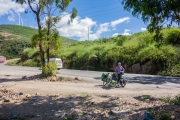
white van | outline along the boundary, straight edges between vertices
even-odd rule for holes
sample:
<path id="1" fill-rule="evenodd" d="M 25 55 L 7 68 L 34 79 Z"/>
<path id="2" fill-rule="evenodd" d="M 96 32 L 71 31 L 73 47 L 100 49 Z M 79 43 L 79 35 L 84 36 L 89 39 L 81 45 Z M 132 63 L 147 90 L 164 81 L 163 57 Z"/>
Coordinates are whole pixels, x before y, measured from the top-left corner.
<path id="1" fill-rule="evenodd" d="M 50 58 L 49 61 L 53 61 L 57 64 L 57 68 L 59 71 L 62 67 L 63 69 L 63 63 L 61 59 L 59 58 Z M 45 61 L 47 64 L 47 59 Z"/>

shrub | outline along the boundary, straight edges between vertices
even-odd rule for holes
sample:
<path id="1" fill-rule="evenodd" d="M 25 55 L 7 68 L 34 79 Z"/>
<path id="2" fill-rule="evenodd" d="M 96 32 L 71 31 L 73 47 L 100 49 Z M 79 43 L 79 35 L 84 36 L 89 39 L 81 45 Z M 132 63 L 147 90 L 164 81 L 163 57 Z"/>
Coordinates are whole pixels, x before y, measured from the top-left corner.
<path id="1" fill-rule="evenodd" d="M 180 44 L 180 29 L 178 28 L 170 28 L 172 29 L 164 30 L 164 37 L 165 43 L 170 44 L 174 44 L 172 45 L 179 44 Z"/>
<path id="2" fill-rule="evenodd" d="M 31 59 L 29 59 L 21 64 L 24 66 L 36 67 L 37 66 L 36 62 L 35 62 Z"/>
<path id="3" fill-rule="evenodd" d="M 54 76 L 56 74 L 57 66 L 55 62 L 50 61 L 50 62 L 43 67 L 41 68 L 45 71 L 44 72 L 42 75 L 43 77 Z"/>
<path id="4" fill-rule="evenodd" d="M 115 39 L 118 46 L 122 46 L 125 41 L 127 40 L 127 36 L 122 35 L 118 35 L 118 36 L 113 39 Z"/>

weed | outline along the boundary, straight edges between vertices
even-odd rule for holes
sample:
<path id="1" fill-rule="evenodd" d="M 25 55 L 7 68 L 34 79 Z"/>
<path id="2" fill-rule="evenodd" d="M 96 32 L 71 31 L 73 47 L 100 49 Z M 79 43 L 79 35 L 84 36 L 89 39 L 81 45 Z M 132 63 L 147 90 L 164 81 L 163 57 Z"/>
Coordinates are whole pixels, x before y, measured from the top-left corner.
<path id="1" fill-rule="evenodd" d="M 70 98 L 75 96 L 75 94 L 68 94 L 67 93 L 66 98 Z"/>
<path id="2" fill-rule="evenodd" d="M 155 110 L 153 109 L 149 109 L 147 110 L 150 115 L 155 116 L 156 114 Z"/>
<path id="3" fill-rule="evenodd" d="M 65 79 L 64 77 L 60 76 L 56 78 L 58 79 L 57 80 L 61 81 Z"/>
<path id="4" fill-rule="evenodd" d="M 173 104 L 178 105 L 180 105 L 180 94 L 178 95 L 172 100 Z"/>
<path id="5" fill-rule="evenodd" d="M 67 116 L 62 120 L 74 120 L 75 118 L 75 116 L 73 115 L 69 115 Z"/>
<path id="6" fill-rule="evenodd" d="M 176 96 L 172 99 L 169 97 L 163 97 L 160 99 L 164 102 L 176 105 L 180 105 L 180 94 Z"/>
<path id="7" fill-rule="evenodd" d="M 88 94 L 89 93 L 84 92 L 82 93 L 81 94 L 82 97 L 86 97 L 87 98 L 92 96 Z"/>
<path id="8" fill-rule="evenodd" d="M 152 97 L 149 95 L 142 95 L 141 98 L 144 99 L 150 99 Z"/>
<path id="9" fill-rule="evenodd" d="M 88 113 L 86 111 L 82 111 L 82 115 L 86 115 Z"/>
<path id="10" fill-rule="evenodd" d="M 171 118 L 170 114 L 169 114 L 165 112 L 161 115 L 160 116 L 160 120 L 171 120 Z"/>
<path id="11" fill-rule="evenodd" d="M 169 103 L 171 102 L 171 98 L 169 97 L 162 97 L 160 100 L 164 102 Z"/>

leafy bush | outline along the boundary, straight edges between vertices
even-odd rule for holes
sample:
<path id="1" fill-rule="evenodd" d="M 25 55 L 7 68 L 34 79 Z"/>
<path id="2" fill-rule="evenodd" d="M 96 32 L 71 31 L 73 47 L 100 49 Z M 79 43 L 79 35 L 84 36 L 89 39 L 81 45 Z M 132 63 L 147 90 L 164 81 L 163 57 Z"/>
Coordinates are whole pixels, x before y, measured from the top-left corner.
<path id="1" fill-rule="evenodd" d="M 41 68 L 44 69 L 44 73 L 42 75 L 43 77 L 54 76 L 56 74 L 57 66 L 55 62 L 50 61 L 50 62 L 43 67 Z"/>
<path id="2" fill-rule="evenodd" d="M 27 48 L 29 49 L 24 49 L 23 54 L 24 56 L 25 54 L 27 58 L 31 58 L 36 54 L 34 53 L 38 52 L 38 49 L 34 48 L 36 49 Z"/>
<path id="3" fill-rule="evenodd" d="M 165 69 L 159 72 L 160 75 L 164 75 L 173 76 L 179 76 L 180 78 L 180 64 L 175 64 L 177 65 L 174 65 L 170 68 Z"/>
<path id="4" fill-rule="evenodd" d="M 33 67 L 37 66 L 36 62 L 35 62 L 31 59 L 29 59 L 21 64 L 24 66 L 28 66 Z"/>
<path id="5" fill-rule="evenodd" d="M 122 46 L 125 41 L 126 41 L 128 37 L 127 36 L 119 35 L 118 36 L 113 39 L 115 39 L 118 46 Z"/>
<path id="6" fill-rule="evenodd" d="M 179 44 L 180 44 L 180 29 L 178 28 L 170 28 L 172 29 L 167 30 L 169 29 L 164 30 L 164 37 L 165 43 L 170 44 L 174 44 L 172 45 Z"/>
<path id="7" fill-rule="evenodd" d="M 13 40 L 9 41 L 5 40 L 1 42 L 2 45 L 0 51 L 3 56 L 6 56 L 7 59 L 19 58 L 22 54 L 23 53 L 23 49 L 30 47 L 30 42 L 23 40 Z"/>
<path id="8" fill-rule="evenodd" d="M 20 65 L 21 59 L 19 58 L 15 59 L 13 59 L 8 61 L 6 64 L 7 65 L 11 66 L 22 65 L 21 63 Z"/>

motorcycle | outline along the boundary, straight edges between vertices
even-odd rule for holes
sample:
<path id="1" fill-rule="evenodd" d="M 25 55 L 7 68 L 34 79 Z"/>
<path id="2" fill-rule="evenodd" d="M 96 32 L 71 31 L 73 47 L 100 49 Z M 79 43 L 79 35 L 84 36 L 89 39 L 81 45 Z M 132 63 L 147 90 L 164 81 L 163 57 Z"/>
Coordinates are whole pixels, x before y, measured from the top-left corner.
<path id="1" fill-rule="evenodd" d="M 125 86 L 127 82 L 123 77 L 124 73 L 125 72 L 121 72 L 119 78 L 120 76 L 119 80 L 119 81 L 118 81 L 116 73 L 112 73 L 110 76 L 110 73 L 105 74 L 103 73 L 101 77 L 101 79 L 103 82 L 103 86 L 107 86 L 108 85 L 110 87 L 115 87 L 120 86 L 118 84 L 120 81 L 120 84 L 122 87 L 126 87 Z"/>
<path id="2" fill-rule="evenodd" d="M 115 74 L 114 72 L 114 79 L 115 79 L 117 83 L 115 84 L 118 86 L 119 86 L 118 83 L 121 83 L 119 84 L 123 87 L 125 87 L 125 86 L 127 82 L 124 78 L 123 75 L 124 75 L 124 71 L 123 71 L 119 73 L 121 74 L 120 75 L 119 78 L 120 76 L 119 81 L 118 80 L 116 76 L 115 78 L 116 75 L 117 77 L 116 72 Z"/>
<path id="3" fill-rule="evenodd" d="M 116 81 L 112 79 L 112 75 L 111 77 L 110 73 L 105 74 L 103 73 L 101 77 L 101 79 L 103 82 L 103 86 L 115 87 L 116 85 Z"/>

